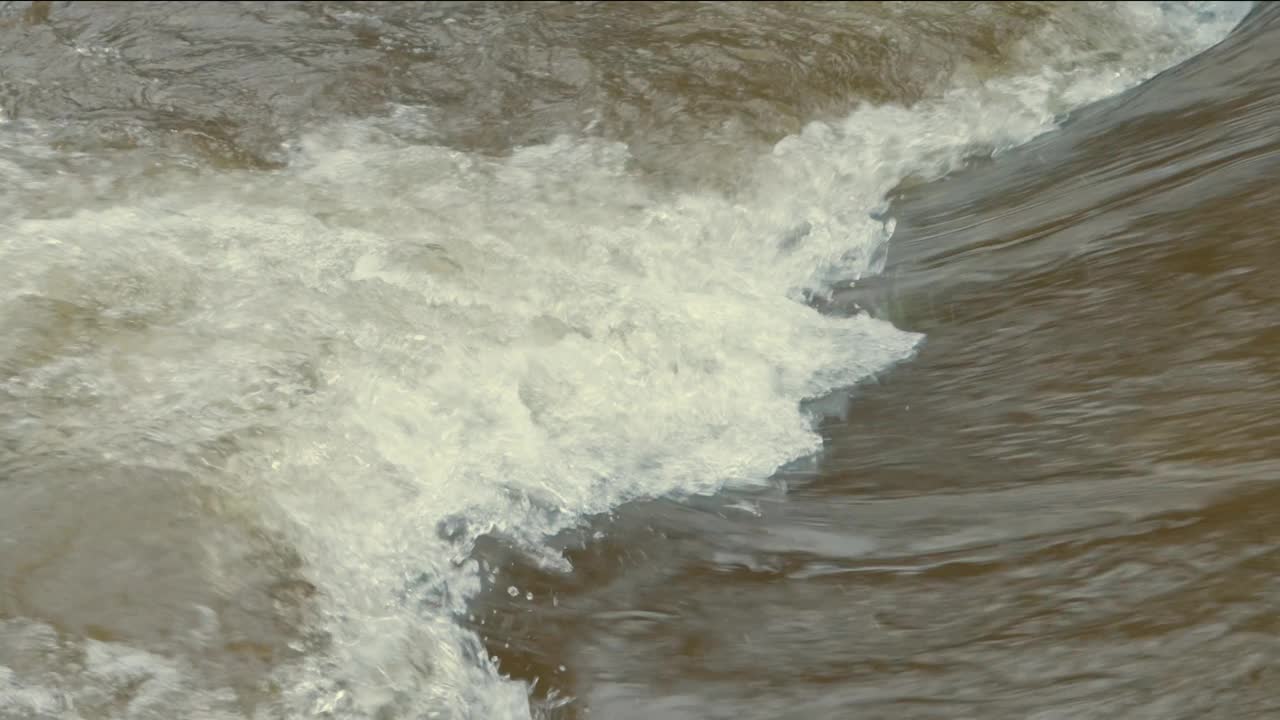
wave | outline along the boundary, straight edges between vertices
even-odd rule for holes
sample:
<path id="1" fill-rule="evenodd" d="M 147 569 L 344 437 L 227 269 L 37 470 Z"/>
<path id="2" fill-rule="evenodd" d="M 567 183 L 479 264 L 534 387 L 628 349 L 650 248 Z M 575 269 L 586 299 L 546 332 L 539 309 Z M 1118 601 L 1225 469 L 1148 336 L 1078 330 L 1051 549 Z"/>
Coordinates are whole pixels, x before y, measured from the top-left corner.
<path id="1" fill-rule="evenodd" d="M 893 230 L 886 199 L 902 182 L 939 179 L 974 157 L 994 155 L 1052 129 L 1073 109 L 1124 90 L 1223 37 L 1248 7 L 1159 3 L 1123 5 L 1091 49 L 1056 47 L 1048 30 L 1028 47 L 1042 59 L 1032 72 L 969 80 L 914 104 L 864 104 L 839 121 L 813 122 L 745 164 L 747 174 L 734 192 L 664 187 L 639 171 L 628 143 L 568 134 L 498 156 L 409 141 L 398 129 L 426 121 L 405 105 L 386 117 L 338 122 L 300 137 L 280 170 L 179 173 L 132 177 L 126 202 L 57 206 L 60 182 L 35 182 L 11 143 L 0 171 L 45 211 L 7 218 L 0 260 L 9 277 L 0 293 L 0 328 L 16 341 L 0 357 L 6 395 L 52 426 L 75 428 L 55 449 L 58 463 L 112 465 L 180 473 L 230 501 L 221 506 L 295 551 L 313 587 L 297 659 L 274 669 L 279 692 L 270 712 L 358 717 L 527 717 L 526 688 L 505 680 L 476 637 L 455 620 L 493 577 L 468 558 L 475 540 L 500 535 L 556 568 L 566 561 L 543 547 L 545 538 L 636 498 L 713 492 L 727 484 L 764 483 L 779 466 L 821 449 L 801 402 L 853 384 L 908 358 L 922 338 L 867 315 L 833 316 L 817 312 L 812 303 L 832 288 L 876 273 Z M 143 683 L 136 713 L 168 703 L 211 717 L 240 715 L 225 691 L 195 692 L 181 663 L 108 641 L 88 641 L 90 663 L 41 691 L 0 673 L 2 708 L 31 707 L 117 683 Z M 14 456 L 51 462 L 46 439 L 17 431 L 24 419 L 0 414 Z"/>

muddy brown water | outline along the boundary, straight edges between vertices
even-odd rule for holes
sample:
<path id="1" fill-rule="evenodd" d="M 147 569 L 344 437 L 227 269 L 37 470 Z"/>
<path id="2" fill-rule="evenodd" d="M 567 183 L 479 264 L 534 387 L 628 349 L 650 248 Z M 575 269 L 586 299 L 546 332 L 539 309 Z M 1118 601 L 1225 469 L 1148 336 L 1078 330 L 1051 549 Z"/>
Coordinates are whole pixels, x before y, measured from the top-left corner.
<path id="1" fill-rule="evenodd" d="M 548 717 L 553 718 L 1266 718 L 1280 716 L 1280 253 L 1280 15 L 1273 6 L 1057 4 L 10 3 L 0 6 L 0 640 L 0 718 Z M 788 308 L 805 306 L 843 330 L 876 319 L 857 347 L 834 349 Z M 751 230 L 790 228 L 771 268 Z M 861 217 L 894 218 L 887 244 L 863 242 Z M 886 204 L 866 207 L 861 172 L 884 181 Z M 796 406 L 820 440 L 809 448 L 782 409 Z M 859 369 L 851 386 L 823 360 L 826 352 Z M 786 368 L 803 367 L 821 392 L 795 389 Z M 801 273 L 810 246 L 820 283 Z M 904 107 L 885 121 L 868 108 Z"/>

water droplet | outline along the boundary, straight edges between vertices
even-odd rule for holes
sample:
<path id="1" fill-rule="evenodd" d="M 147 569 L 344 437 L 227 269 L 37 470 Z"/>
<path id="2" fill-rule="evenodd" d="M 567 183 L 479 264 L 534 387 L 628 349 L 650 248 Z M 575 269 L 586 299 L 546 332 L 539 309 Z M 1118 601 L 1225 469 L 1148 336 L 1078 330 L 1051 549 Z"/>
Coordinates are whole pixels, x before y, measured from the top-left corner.
<path id="1" fill-rule="evenodd" d="M 519 592 L 515 586 L 509 586 L 507 591 L 509 596 L 514 597 L 518 596 Z"/>

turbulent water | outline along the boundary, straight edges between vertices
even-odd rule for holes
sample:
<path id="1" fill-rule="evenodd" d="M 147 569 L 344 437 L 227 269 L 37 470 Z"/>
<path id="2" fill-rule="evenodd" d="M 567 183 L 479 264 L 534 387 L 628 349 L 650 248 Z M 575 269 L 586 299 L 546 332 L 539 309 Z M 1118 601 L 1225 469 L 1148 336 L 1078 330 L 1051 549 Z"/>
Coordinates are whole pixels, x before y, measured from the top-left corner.
<path id="1" fill-rule="evenodd" d="M 70 3 L 0 3 L 0 718 L 357 718 L 1262 718 L 1280 715 L 1280 550 L 1280 320 L 1280 198 L 1280 12 L 1244 3 Z"/>

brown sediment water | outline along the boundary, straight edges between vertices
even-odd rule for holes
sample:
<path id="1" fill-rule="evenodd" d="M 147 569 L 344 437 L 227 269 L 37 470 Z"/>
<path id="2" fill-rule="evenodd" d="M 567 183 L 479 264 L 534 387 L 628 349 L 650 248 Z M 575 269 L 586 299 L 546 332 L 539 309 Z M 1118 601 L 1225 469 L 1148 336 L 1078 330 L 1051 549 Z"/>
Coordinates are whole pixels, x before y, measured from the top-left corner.
<path id="1" fill-rule="evenodd" d="M 1280 17 L 1272 6 L 1225 3 L 9 3 L 0 5 L 0 718 L 1266 718 L 1280 715 L 1276 522 L 1280 515 L 1280 273 L 1275 246 Z"/>

